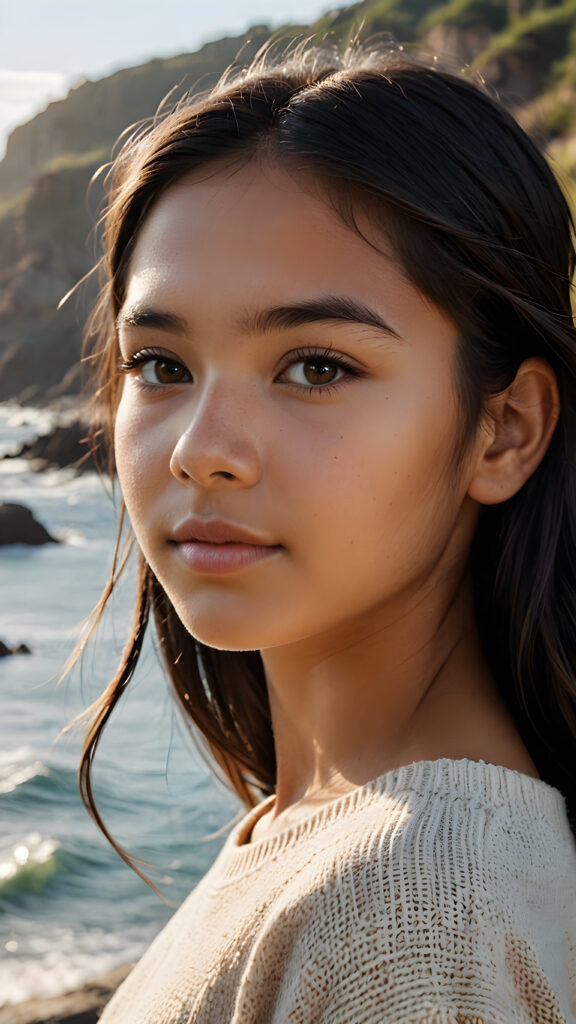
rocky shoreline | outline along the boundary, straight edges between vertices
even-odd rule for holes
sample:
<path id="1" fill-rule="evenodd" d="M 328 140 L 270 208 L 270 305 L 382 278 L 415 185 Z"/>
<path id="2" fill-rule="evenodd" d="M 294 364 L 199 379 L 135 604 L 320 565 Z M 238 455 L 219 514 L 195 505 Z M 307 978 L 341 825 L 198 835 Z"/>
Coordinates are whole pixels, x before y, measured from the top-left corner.
<path id="1" fill-rule="evenodd" d="M 84 985 L 81 989 L 51 998 L 39 998 L 28 1000 L 19 1004 L 6 1004 L 0 1008 L 0 1024 L 96 1024 L 106 1004 L 120 984 L 132 969 L 132 965 L 123 965 Z"/>
<path id="2" fill-rule="evenodd" d="M 90 426 L 87 418 L 77 415 L 58 417 L 51 430 L 38 436 L 33 441 L 22 443 L 18 450 L 0 456 L 1 460 L 24 459 L 30 461 L 32 470 L 73 468 L 77 474 L 89 471 L 93 471 L 96 467 L 90 442 Z M 103 465 L 108 457 L 104 443 L 99 439 L 99 463 Z"/>

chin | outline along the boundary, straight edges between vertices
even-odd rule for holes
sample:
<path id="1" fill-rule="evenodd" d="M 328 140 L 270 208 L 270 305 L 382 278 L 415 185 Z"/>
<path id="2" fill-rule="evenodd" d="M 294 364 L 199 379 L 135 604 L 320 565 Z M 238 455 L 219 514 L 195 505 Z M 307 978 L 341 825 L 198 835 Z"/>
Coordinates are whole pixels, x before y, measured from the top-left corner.
<path id="1" fill-rule="evenodd" d="M 230 620 L 220 614 L 216 613 L 209 617 L 195 615 L 191 615 L 188 609 L 176 607 L 177 613 L 187 631 L 200 643 L 217 650 L 228 651 L 254 651 L 266 646 L 263 632 L 256 624 L 245 620 Z"/>
<path id="2" fill-rule="evenodd" d="M 284 616 L 278 613 L 266 620 L 265 616 L 256 612 L 246 613 L 228 613 L 222 608 L 203 609 L 200 614 L 197 609 L 192 610 L 186 603 L 174 602 L 174 608 L 186 630 L 199 642 L 216 650 L 229 651 L 252 651 L 283 646 L 302 639 L 309 634 L 306 629 L 294 634 L 287 630 Z M 279 621 L 283 626 L 278 627 Z"/>

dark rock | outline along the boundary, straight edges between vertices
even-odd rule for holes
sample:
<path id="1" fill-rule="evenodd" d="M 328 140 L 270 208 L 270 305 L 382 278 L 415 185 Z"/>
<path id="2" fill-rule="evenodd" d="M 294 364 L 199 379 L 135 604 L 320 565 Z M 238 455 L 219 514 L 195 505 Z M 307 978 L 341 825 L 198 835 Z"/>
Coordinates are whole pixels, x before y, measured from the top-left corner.
<path id="1" fill-rule="evenodd" d="M 5 455 L 4 459 L 17 458 L 41 460 L 43 464 L 42 468 L 57 468 L 74 467 L 79 472 L 94 470 L 95 466 L 91 451 L 89 437 L 89 427 L 82 419 L 64 424 L 60 424 L 47 434 L 41 436 L 30 442 L 24 443 L 17 452 Z"/>
<path id="2" fill-rule="evenodd" d="M 59 543 L 56 539 L 50 535 L 43 525 L 36 520 L 31 510 L 22 505 L 10 503 L 0 504 L 0 546 L 13 544 L 40 545 L 47 543 Z"/>
<path id="3" fill-rule="evenodd" d="M 0 658 L 16 654 L 32 654 L 31 650 L 26 643 L 19 643 L 16 647 L 9 647 L 4 641 L 0 640 Z"/>
<path id="4" fill-rule="evenodd" d="M 104 1007 L 120 984 L 131 970 L 131 965 L 125 965 L 117 968 L 92 982 L 88 983 L 81 989 L 58 997 L 32 999 L 16 1005 L 6 1004 L 0 1008 L 0 1024 L 96 1024 Z"/>

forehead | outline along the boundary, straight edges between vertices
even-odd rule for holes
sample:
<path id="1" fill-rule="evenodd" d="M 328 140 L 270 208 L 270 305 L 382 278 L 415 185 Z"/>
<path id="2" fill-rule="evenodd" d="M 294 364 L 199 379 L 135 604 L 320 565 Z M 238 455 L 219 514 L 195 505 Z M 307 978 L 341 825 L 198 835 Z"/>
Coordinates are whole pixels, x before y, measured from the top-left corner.
<path id="1" fill-rule="evenodd" d="M 381 251 L 377 250 L 341 220 L 310 175 L 295 174 L 255 159 L 240 168 L 222 168 L 190 174 L 168 189 L 156 202 L 139 233 L 129 267 L 128 284 L 132 299 L 145 292 L 150 299 L 169 288 L 172 294 L 181 286 L 200 289 L 219 280 L 229 296 L 270 289 L 296 290 L 301 298 L 320 289 L 384 288 L 384 273 L 396 289 L 408 284 L 383 235 L 372 230 L 367 217 L 363 226 Z"/>
<path id="2" fill-rule="evenodd" d="M 238 324 L 250 319 L 253 312 L 277 306 L 316 301 L 320 297 L 344 297 L 374 310 L 399 337 L 426 336 L 431 346 L 436 336 L 442 347 L 455 345 L 455 324 L 408 280 L 382 229 L 376 229 L 367 210 L 354 210 L 359 231 L 347 225 L 309 172 L 287 170 L 257 157 L 243 166 L 201 169 L 180 180 L 158 199 L 140 230 L 128 269 L 124 309 L 147 308 L 165 311 L 202 330 L 213 340 L 235 331 Z"/>

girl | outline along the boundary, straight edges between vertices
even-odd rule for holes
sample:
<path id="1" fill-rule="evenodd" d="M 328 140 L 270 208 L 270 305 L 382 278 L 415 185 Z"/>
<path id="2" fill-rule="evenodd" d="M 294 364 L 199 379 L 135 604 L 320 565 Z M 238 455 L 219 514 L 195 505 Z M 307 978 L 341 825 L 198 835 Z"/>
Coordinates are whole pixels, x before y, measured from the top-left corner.
<path id="1" fill-rule="evenodd" d="M 342 58 L 306 44 L 276 63 L 267 58 L 129 139 L 113 165 L 105 224 L 105 280 L 98 309 L 100 405 L 112 435 L 119 481 L 140 552 L 140 584 L 132 637 L 116 676 L 95 710 L 80 768 L 83 798 L 103 829 L 91 792 L 90 766 L 104 726 L 134 670 L 151 613 L 177 700 L 208 742 L 215 760 L 250 809 L 211 868 L 103 1012 L 104 1024 L 362 1024 L 555 1024 L 576 1020 L 576 714 L 576 336 L 571 316 L 572 224 L 565 200 L 544 159 L 506 111 L 470 82 L 381 49 L 357 48 Z"/>

